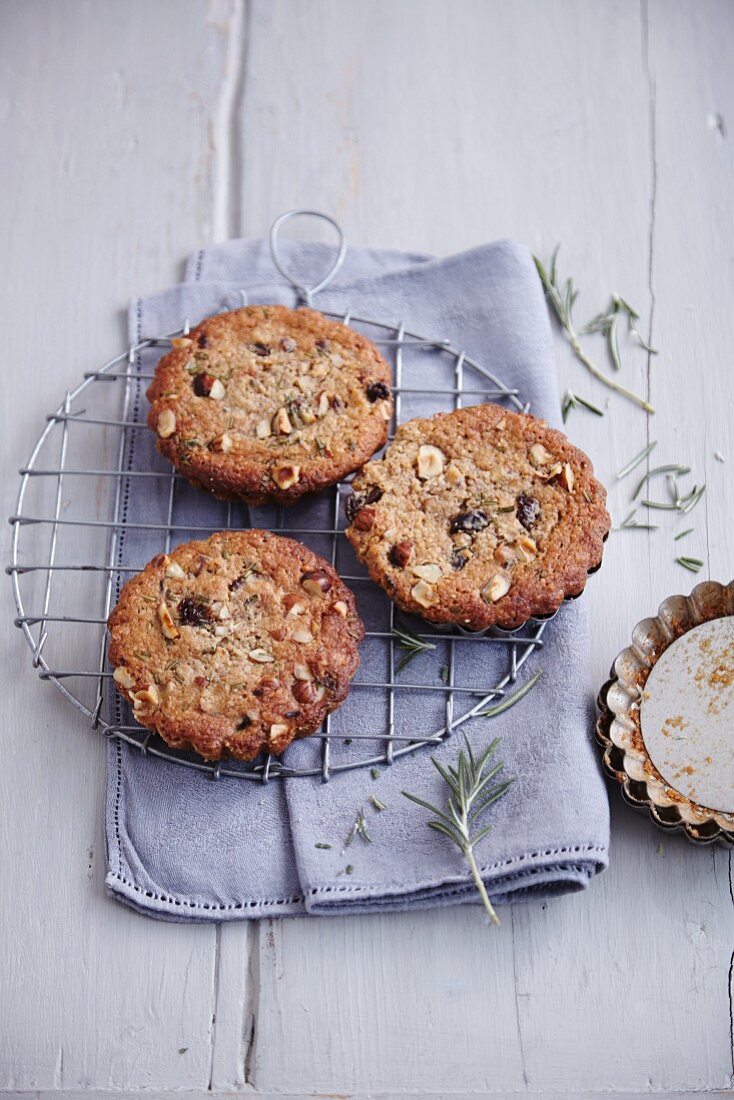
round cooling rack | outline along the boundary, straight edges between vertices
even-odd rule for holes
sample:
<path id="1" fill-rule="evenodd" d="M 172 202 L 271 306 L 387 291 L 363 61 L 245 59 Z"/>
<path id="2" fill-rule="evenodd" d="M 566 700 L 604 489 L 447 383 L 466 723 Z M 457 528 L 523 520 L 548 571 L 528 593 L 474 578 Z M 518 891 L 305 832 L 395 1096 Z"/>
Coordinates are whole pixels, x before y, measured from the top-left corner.
<path id="1" fill-rule="evenodd" d="M 272 508 L 254 522 L 247 506 L 220 503 L 191 487 L 156 453 L 147 469 L 135 466 L 135 440 L 148 431 L 144 393 L 160 353 L 190 328 L 187 320 L 177 331 L 137 342 L 98 369 L 89 371 L 48 418 L 24 468 L 13 517 L 11 580 L 17 609 L 16 622 L 31 649 L 33 667 L 90 721 L 93 728 L 153 755 L 209 774 L 261 781 L 306 776 L 328 777 L 343 771 L 384 764 L 443 740 L 507 690 L 536 649 L 542 648 L 546 620 L 533 619 L 515 633 L 493 629 L 479 634 L 438 627 L 400 613 L 359 566 L 344 536 L 342 500 L 349 482 L 339 484 L 318 500 L 329 499 L 328 522 L 314 526 L 311 502 Z M 169 748 L 156 734 L 136 724 L 126 703 L 117 695 L 108 663 L 106 620 L 123 583 L 154 555 L 187 538 L 206 538 L 216 530 L 257 525 L 303 540 L 331 561 L 354 592 L 367 628 L 361 667 L 346 704 L 307 740 L 319 742 L 319 756 L 303 756 L 304 741 L 293 743 L 281 757 L 263 756 L 248 764 L 234 761 L 207 763 L 194 755 Z M 394 430 L 408 404 L 424 401 L 420 415 L 490 400 L 527 412 L 519 394 L 475 360 L 446 341 L 409 332 L 404 324 L 323 310 L 324 314 L 351 326 L 376 343 L 393 367 L 395 403 Z M 314 211 L 291 211 L 277 219 L 270 232 L 273 264 L 296 290 L 302 304 L 310 304 L 338 272 L 347 250 L 343 235 L 335 220 Z M 278 234 L 285 221 L 302 214 L 322 218 L 337 230 L 339 243 L 334 264 L 316 286 L 306 286 L 286 270 L 278 248 Z M 194 528 L 176 522 L 177 503 L 186 492 L 200 494 L 203 521 Z M 144 560 L 130 559 L 134 536 L 142 534 L 156 546 Z M 146 522 L 130 519 L 135 494 L 146 494 Z M 483 647 L 482 682 L 477 680 L 477 662 L 467 659 L 475 646 Z M 257 287 L 239 291 L 242 305 Z M 413 649 L 404 649 L 406 631 Z M 415 722 L 417 712 L 431 717 Z"/>

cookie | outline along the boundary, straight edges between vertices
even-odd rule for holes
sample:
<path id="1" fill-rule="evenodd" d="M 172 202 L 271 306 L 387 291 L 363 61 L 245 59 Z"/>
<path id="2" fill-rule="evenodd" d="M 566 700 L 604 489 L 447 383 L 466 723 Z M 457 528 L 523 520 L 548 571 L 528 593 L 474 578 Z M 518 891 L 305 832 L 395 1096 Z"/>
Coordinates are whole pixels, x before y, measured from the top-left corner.
<path id="1" fill-rule="evenodd" d="M 345 699 L 358 663 L 358 646 L 365 633 L 352 595 L 328 563 L 296 541 L 258 530 L 216 533 L 207 540 L 182 544 L 168 555 L 160 554 L 126 584 L 108 621 L 110 635 L 109 656 L 118 690 L 132 704 L 135 718 L 175 748 L 193 750 L 210 761 L 231 757 L 250 761 L 261 751 L 280 753 L 295 739 L 310 735 Z"/>
<path id="2" fill-rule="evenodd" d="M 386 442 L 393 405 L 391 369 L 371 342 L 357 332 L 310 309 L 291 310 L 281 306 L 251 306 L 205 319 L 185 337 L 174 339 L 174 348 L 159 361 L 148 394 L 151 405 L 147 423 L 156 434 L 157 447 L 190 482 L 224 499 L 241 499 L 254 505 L 274 500 L 285 504 L 334 484 L 360 467 Z"/>
<path id="3" fill-rule="evenodd" d="M 382 461 L 368 463 L 353 481 L 353 494 L 346 499 L 347 537 L 372 577 L 399 607 L 433 622 L 458 624 L 474 631 L 495 625 L 512 630 L 532 617 L 553 614 L 566 597 L 578 595 L 584 588 L 588 573 L 601 563 L 603 542 L 610 526 L 604 487 L 594 478 L 591 461 L 562 434 L 536 418 L 489 404 L 410 421 L 399 428 Z"/>

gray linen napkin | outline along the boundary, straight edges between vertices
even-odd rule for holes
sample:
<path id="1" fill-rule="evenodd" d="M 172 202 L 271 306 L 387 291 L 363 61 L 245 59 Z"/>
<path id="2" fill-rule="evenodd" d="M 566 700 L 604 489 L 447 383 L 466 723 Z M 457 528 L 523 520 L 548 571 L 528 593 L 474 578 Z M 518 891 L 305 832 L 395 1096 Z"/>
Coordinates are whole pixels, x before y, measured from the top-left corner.
<path id="1" fill-rule="evenodd" d="M 400 795 L 405 788 L 435 803 L 446 793 L 428 756 L 450 762 L 459 750 L 459 732 L 448 744 L 420 750 L 380 767 L 333 772 L 330 781 L 296 777 L 263 784 L 227 777 L 214 782 L 205 774 L 149 756 L 117 740 L 109 741 L 106 816 L 109 892 L 133 907 L 166 920 L 217 920 L 278 915 L 390 911 L 478 900 L 459 851 L 425 826 L 427 815 Z M 482 876 L 495 903 L 541 898 L 583 888 L 608 862 L 608 806 L 592 743 L 593 689 L 587 666 L 588 638 L 583 600 L 563 607 L 517 676 L 519 684 L 540 667 L 544 676 L 527 697 L 499 718 L 470 718 L 462 727 L 478 749 L 499 735 L 506 774 L 515 779 L 507 795 L 491 809 L 493 828 L 476 850 Z M 529 251 L 515 243 L 500 242 L 440 261 L 416 254 L 352 249 L 335 282 L 314 301 L 317 308 L 406 325 L 408 330 L 462 347 L 552 423 L 558 420 L 556 381 L 547 313 Z M 130 340 L 137 341 L 245 302 L 296 304 L 294 289 L 276 273 L 265 241 L 234 241 L 197 252 L 189 260 L 184 284 L 132 304 L 129 315 Z M 180 482 L 172 499 L 165 479 L 138 479 L 124 486 L 121 509 L 128 526 L 118 548 L 118 565 L 136 570 L 163 548 L 161 533 L 133 525 L 165 522 L 170 508 L 172 545 L 228 524 L 315 528 L 330 525 L 330 494 L 285 510 L 232 508 Z M 336 739 L 331 742 L 331 765 L 385 750 L 381 743 L 358 739 L 387 728 L 385 692 L 368 685 L 387 676 L 388 642 L 369 637 L 363 647 L 359 683 L 333 721 L 333 732 L 356 735 L 351 745 Z M 441 670 L 450 660 L 451 643 L 440 641 L 399 673 L 398 681 L 414 688 L 397 692 L 394 717 L 396 734 L 432 733 L 446 722 Z M 453 385 L 448 358 L 432 350 L 406 350 L 402 356 L 403 384 L 435 392 L 403 396 L 401 419 L 452 407 L 450 398 L 436 393 Z M 478 693 L 495 683 L 509 668 L 506 640 L 454 642 L 455 682 Z M 370 582 L 351 581 L 369 631 L 389 631 L 389 603 Z M 131 431 L 124 461 L 130 471 L 166 470 L 147 429 Z M 333 255 L 327 246 L 292 243 L 281 248 L 290 270 L 321 272 Z M 322 742 L 312 738 L 289 748 L 285 762 L 294 768 L 321 768 Z M 363 575 L 345 539 L 338 537 L 336 563 L 344 574 Z M 360 837 L 344 846 L 361 807 L 367 818 L 371 844 Z M 139 385 L 128 418 L 145 421 L 144 382 Z M 465 691 L 454 696 L 455 720 L 478 701 Z M 330 537 L 303 536 L 318 553 L 331 554 Z M 109 699 L 108 719 L 130 721 L 128 709 Z M 467 367 L 463 385 L 477 391 L 489 386 Z M 137 369 L 149 372 L 161 351 L 140 354 Z M 369 799 L 372 793 L 386 808 L 378 812 Z M 464 398 L 465 405 L 483 400 L 477 393 Z"/>

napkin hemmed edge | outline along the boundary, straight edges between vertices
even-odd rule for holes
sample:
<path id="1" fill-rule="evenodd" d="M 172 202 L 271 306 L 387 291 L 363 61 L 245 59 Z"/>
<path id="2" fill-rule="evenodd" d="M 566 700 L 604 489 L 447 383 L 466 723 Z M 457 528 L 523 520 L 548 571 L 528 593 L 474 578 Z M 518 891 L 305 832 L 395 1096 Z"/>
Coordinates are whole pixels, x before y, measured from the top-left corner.
<path id="1" fill-rule="evenodd" d="M 310 888 L 307 895 L 243 902 L 208 903 L 143 888 L 130 881 L 120 872 L 109 871 L 104 879 L 108 895 L 145 915 L 169 921 L 215 922 L 301 915 L 330 916 L 402 911 L 476 903 L 473 882 L 464 876 L 456 876 L 419 887 L 387 890 L 383 887 L 343 886 L 328 885 Z M 536 863 L 526 869 L 496 876 L 491 874 L 492 867 L 479 869 L 493 903 L 501 905 L 553 897 L 585 889 L 592 879 L 608 866 L 608 850 L 594 844 L 544 852 L 538 862 L 538 854 L 533 853 L 494 865 L 495 870 L 535 857 Z M 581 857 L 569 862 L 557 859 L 563 854 Z"/>

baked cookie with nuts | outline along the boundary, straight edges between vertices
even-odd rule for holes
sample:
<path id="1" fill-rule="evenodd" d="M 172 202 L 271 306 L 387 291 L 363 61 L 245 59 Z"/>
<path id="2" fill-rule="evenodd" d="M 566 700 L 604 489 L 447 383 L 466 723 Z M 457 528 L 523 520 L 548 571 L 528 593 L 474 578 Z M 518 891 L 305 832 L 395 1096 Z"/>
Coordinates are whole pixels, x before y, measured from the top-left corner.
<path id="1" fill-rule="evenodd" d="M 350 328 L 309 309 L 292 310 L 281 306 L 251 306 L 205 319 L 185 337 L 173 339 L 173 349 L 159 361 L 148 394 L 151 405 L 147 423 L 156 434 L 158 448 L 191 483 L 225 499 L 242 499 L 254 505 L 274 500 L 285 504 L 335 483 L 364 464 L 386 442 L 393 405 L 390 368 L 370 340 Z"/>
<path id="2" fill-rule="evenodd" d="M 603 542 L 610 528 L 604 487 L 594 478 L 591 461 L 560 432 L 533 417 L 488 404 L 407 422 L 399 428 L 382 461 L 368 463 L 353 481 L 353 494 L 346 499 L 347 537 L 372 577 L 399 607 L 433 622 L 457 624 L 475 631 L 495 625 L 513 630 L 532 617 L 553 614 L 565 598 L 582 592 L 589 572 L 601 563 Z"/>
<path id="3" fill-rule="evenodd" d="M 194 751 L 209 761 L 231 757 L 250 761 L 260 752 L 281 753 L 294 739 L 308 736 L 344 701 L 358 664 L 358 646 L 365 633 L 352 595 L 328 563 L 296 541 L 259 530 L 218 532 L 205 541 L 184 543 L 167 555 L 160 554 L 126 584 L 108 621 L 110 634 L 109 655 L 116 687 L 132 705 L 135 719 L 156 732 L 172 747 Z"/>

